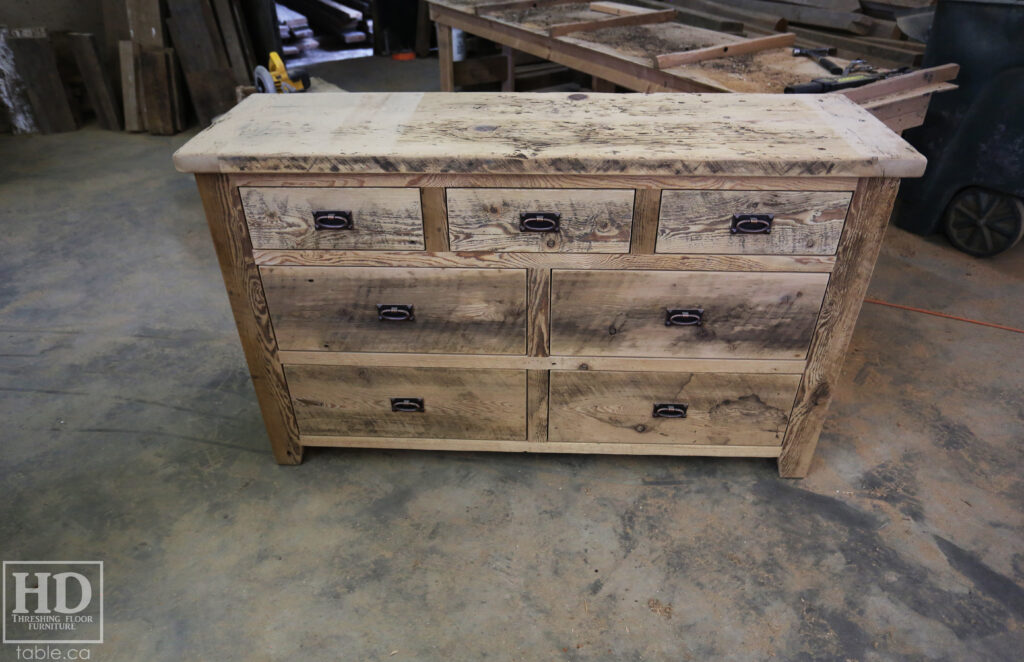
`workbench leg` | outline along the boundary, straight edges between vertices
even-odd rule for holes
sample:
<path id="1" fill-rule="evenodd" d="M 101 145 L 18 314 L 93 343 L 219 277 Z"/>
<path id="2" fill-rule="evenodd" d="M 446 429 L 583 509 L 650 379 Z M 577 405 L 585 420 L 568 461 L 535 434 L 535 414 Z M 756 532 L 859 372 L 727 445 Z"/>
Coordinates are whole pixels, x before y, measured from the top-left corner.
<path id="1" fill-rule="evenodd" d="M 501 85 L 501 91 L 506 92 L 511 92 L 515 91 L 515 50 L 508 46 L 502 46 L 502 52 L 506 58 L 506 62 L 505 66 L 506 76 Z"/>
<path id="2" fill-rule="evenodd" d="M 591 88 L 594 92 L 601 93 L 614 93 L 616 90 L 616 85 L 610 81 L 596 76 L 592 76 Z"/>
<path id="3" fill-rule="evenodd" d="M 299 440 L 299 432 L 285 378 L 258 268 L 253 259 L 251 242 L 237 189 L 230 184 L 227 176 L 214 174 L 196 174 L 197 183 L 247 364 L 276 461 L 280 464 L 298 464 L 302 462 L 303 448 Z"/>
<path id="4" fill-rule="evenodd" d="M 435 23 L 437 30 L 437 36 L 439 60 L 440 72 L 440 90 L 443 92 L 454 92 L 454 74 L 453 55 L 452 30 L 451 26 L 440 23 Z"/>
<path id="5" fill-rule="evenodd" d="M 899 179 L 868 178 L 860 180 L 849 207 L 848 220 L 839 243 L 834 270 L 831 275 L 809 349 L 806 369 L 798 388 L 790 421 L 785 434 L 778 466 L 780 477 L 803 478 L 808 472 L 831 398 L 838 382 L 846 353 L 883 239 L 899 184 Z"/>

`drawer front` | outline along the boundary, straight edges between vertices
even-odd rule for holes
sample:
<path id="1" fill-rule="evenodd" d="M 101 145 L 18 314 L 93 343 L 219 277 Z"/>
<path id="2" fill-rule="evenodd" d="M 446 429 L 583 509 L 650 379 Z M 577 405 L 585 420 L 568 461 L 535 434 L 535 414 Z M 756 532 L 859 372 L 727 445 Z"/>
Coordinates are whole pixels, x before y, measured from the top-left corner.
<path id="1" fill-rule="evenodd" d="M 800 375 L 608 372 L 586 371 L 552 371 L 550 377 L 549 440 L 554 441 L 572 441 L 775 446 L 780 445 L 787 427 Z"/>
<path id="2" fill-rule="evenodd" d="M 526 344 L 526 271 L 521 269 L 470 269 L 354 267 L 265 267 L 260 270 L 279 349 L 361 352 L 524 354 Z"/>
<path id="3" fill-rule="evenodd" d="M 850 192 L 745 191 L 699 191 L 665 190 L 662 197 L 656 252 L 663 253 L 774 254 L 791 255 L 835 255 L 851 198 Z M 770 228 L 764 218 L 744 219 L 743 215 L 771 215 Z M 733 228 L 733 215 L 737 215 L 736 232 Z"/>
<path id="4" fill-rule="evenodd" d="M 829 274 L 809 273 L 776 273 L 554 270 L 552 278 L 551 353 L 555 355 L 578 355 L 699 358 L 804 359 L 827 284 Z"/>
<path id="5" fill-rule="evenodd" d="M 350 188 L 240 187 L 240 194 L 253 246 L 257 249 L 317 249 L 424 250 L 423 228 L 419 190 L 415 188 Z"/>
<path id="6" fill-rule="evenodd" d="M 447 189 L 447 198 L 450 245 L 453 251 L 629 253 L 633 209 L 634 191 L 630 189 L 597 190 L 575 189 Z"/>
<path id="7" fill-rule="evenodd" d="M 526 371 L 518 370 L 286 365 L 285 372 L 301 434 L 385 437 L 413 437 L 469 439 L 524 440 L 526 432 Z"/>

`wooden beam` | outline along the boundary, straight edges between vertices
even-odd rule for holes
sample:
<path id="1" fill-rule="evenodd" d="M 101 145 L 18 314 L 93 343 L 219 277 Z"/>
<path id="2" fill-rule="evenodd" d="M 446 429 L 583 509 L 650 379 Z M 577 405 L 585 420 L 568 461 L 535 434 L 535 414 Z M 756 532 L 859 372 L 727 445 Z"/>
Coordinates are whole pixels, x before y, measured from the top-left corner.
<path id="1" fill-rule="evenodd" d="M 556 24 L 548 28 L 548 34 L 552 37 L 557 37 L 576 32 L 594 31 L 606 28 L 633 26 L 669 22 L 676 18 L 676 10 L 664 10 L 626 15 L 622 15 L 604 19 L 571 23 Z"/>
<path id="2" fill-rule="evenodd" d="M 893 95 L 905 91 L 935 83 L 946 82 L 956 77 L 960 68 L 958 64 L 949 64 L 920 70 L 894 77 L 859 87 L 841 91 L 839 93 L 862 105 L 867 101 L 885 96 Z"/>
<path id="3" fill-rule="evenodd" d="M 714 58 L 738 55 L 775 48 L 792 46 L 797 36 L 789 32 L 776 35 L 716 46 L 655 56 L 655 66 L 659 69 L 664 69 Z"/>
<path id="4" fill-rule="evenodd" d="M 108 130 L 119 131 L 121 127 L 121 115 L 118 103 L 100 60 L 95 39 L 92 33 L 70 33 L 69 38 L 76 64 L 83 81 L 90 104 L 93 108 L 100 126 Z"/>
<path id="5" fill-rule="evenodd" d="M 139 86 L 136 67 L 138 55 L 138 45 L 131 41 L 119 41 L 119 52 L 124 122 L 125 130 L 131 132 L 139 132 L 144 130 L 142 115 L 140 110 L 139 95 Z"/>

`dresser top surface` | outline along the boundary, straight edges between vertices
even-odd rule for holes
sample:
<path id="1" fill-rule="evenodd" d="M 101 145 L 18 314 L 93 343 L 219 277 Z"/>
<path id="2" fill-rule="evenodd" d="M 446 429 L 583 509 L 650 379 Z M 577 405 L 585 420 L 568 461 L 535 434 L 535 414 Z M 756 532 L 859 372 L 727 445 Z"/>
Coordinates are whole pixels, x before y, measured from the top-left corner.
<path id="1" fill-rule="evenodd" d="M 923 174 L 926 159 L 871 114 L 842 95 L 513 93 L 328 93 L 322 94 L 255 94 L 246 99 L 174 153 L 174 165 L 183 172 L 312 173 L 448 173 L 624 175 L 915 177 Z"/>

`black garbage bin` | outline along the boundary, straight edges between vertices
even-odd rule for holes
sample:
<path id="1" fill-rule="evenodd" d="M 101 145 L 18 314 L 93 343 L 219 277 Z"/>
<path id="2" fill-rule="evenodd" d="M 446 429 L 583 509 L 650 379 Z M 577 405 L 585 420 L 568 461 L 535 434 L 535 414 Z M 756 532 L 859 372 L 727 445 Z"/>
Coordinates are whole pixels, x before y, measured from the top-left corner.
<path id="1" fill-rule="evenodd" d="M 960 64 L 959 89 L 934 96 L 923 125 L 907 131 L 904 137 L 929 159 L 927 171 L 922 179 L 904 180 L 893 218 L 896 225 L 920 235 L 943 231 L 955 247 L 974 256 L 991 256 L 1009 249 L 1024 236 L 1024 38 L 1024 0 L 939 0 L 924 59 L 924 67 L 956 62 Z"/>

